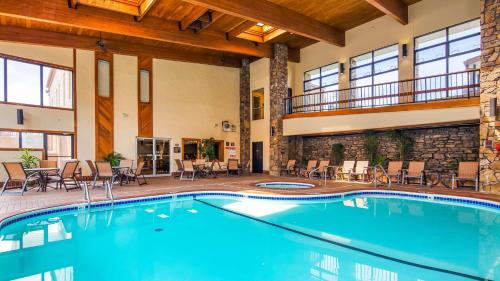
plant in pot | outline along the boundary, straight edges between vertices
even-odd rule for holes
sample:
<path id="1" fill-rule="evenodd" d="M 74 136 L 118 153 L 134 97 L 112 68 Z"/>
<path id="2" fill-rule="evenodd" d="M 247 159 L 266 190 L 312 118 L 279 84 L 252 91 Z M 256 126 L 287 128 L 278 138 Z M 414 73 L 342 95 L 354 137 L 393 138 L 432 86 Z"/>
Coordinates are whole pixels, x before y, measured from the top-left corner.
<path id="1" fill-rule="evenodd" d="M 111 164 L 111 166 L 116 167 L 114 166 L 119 166 L 121 160 L 124 160 L 125 158 L 122 154 L 118 153 L 113 151 L 113 152 L 107 155 L 103 158 L 104 161 L 112 163 Z"/>
<path id="2" fill-rule="evenodd" d="M 378 147 L 379 141 L 378 143 L 378 138 L 374 132 L 370 131 L 367 131 L 365 135 L 365 142 L 363 146 L 365 155 L 369 161 L 370 164 L 373 165 L 375 164 L 375 161 L 378 154 Z"/>
<path id="3" fill-rule="evenodd" d="M 202 140 L 200 147 L 200 155 L 208 161 L 212 161 L 216 159 L 215 150 L 215 142 L 214 138 L 209 138 L 211 139 L 206 139 Z"/>
<path id="4" fill-rule="evenodd" d="M 341 143 L 336 143 L 332 145 L 331 150 L 330 160 L 332 164 L 333 165 L 337 166 L 341 165 L 341 164 L 344 159 L 344 145 Z"/>
<path id="5" fill-rule="evenodd" d="M 396 142 L 397 147 L 399 156 L 399 160 L 404 161 L 408 160 L 409 159 L 412 148 L 413 148 L 414 140 L 408 133 L 402 130 L 394 130 L 390 132 L 389 133 L 389 137 L 395 142 Z"/>
<path id="6" fill-rule="evenodd" d="M 27 149 L 24 149 L 22 152 L 21 156 L 18 158 L 21 160 L 22 166 L 26 169 L 33 168 L 37 167 L 40 160 L 39 158 L 31 154 L 31 150 Z"/>

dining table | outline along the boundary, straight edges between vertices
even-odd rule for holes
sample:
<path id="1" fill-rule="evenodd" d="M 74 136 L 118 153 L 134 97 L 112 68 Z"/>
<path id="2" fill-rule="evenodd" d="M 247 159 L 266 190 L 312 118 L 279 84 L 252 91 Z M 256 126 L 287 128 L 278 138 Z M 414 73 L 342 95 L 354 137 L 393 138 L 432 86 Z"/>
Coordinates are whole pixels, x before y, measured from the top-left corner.
<path id="1" fill-rule="evenodd" d="M 119 181 L 120 186 L 124 184 L 123 183 L 124 174 L 128 172 L 128 170 L 132 167 L 126 166 L 112 166 L 113 174 L 115 175 L 115 179 L 118 181 Z"/>
<path id="2" fill-rule="evenodd" d="M 40 180 L 39 181 L 39 186 L 40 184 L 38 191 L 46 192 L 47 191 L 48 181 L 49 176 L 57 174 L 59 172 L 59 168 L 58 168 L 52 167 L 54 168 L 28 168 L 24 171 L 28 174 L 38 174 Z"/>

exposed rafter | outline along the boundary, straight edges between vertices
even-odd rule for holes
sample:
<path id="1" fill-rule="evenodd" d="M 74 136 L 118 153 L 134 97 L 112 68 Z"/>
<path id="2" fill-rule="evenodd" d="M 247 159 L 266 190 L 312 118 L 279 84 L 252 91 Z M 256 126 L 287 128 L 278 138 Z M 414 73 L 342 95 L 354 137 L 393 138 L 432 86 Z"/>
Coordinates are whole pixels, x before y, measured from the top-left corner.
<path id="1" fill-rule="evenodd" d="M 345 46 L 345 33 L 328 25 L 284 7 L 265 0 L 183 0 L 190 3 L 208 8 L 256 22 L 262 22 L 281 29 L 310 38 L 340 46 Z"/>
<path id="2" fill-rule="evenodd" d="M 189 32 L 179 32 L 177 22 L 153 17 L 147 17 L 140 22 L 135 22 L 132 18 L 127 15 L 96 8 L 83 6 L 78 8 L 77 10 L 71 9 L 62 1 L 32 1 L 2 0 L 0 3 L 0 15 L 22 18 L 61 25 L 111 33 L 147 39 L 181 44 L 226 52 L 236 53 L 250 56 L 263 57 L 271 57 L 271 46 L 263 44 L 256 46 L 252 43 L 242 39 L 227 41 L 223 33 L 212 32 L 206 31 L 202 33 L 196 34 Z"/>
<path id="3" fill-rule="evenodd" d="M 235 37 L 241 34 L 242 33 L 257 24 L 256 23 L 256 22 L 245 20 L 247 21 L 245 21 L 233 28 L 228 32 L 228 36 L 231 37 Z"/>
<path id="4" fill-rule="evenodd" d="M 141 56 L 147 56 L 161 59 L 165 59 L 179 61 L 236 67 L 241 67 L 241 60 L 222 56 L 194 54 L 190 52 L 143 44 L 139 44 L 135 42 L 131 42 L 112 40 L 104 38 L 103 42 L 106 50 L 111 53 Z M 0 26 L 0 41 L 8 41 L 53 46 L 83 49 L 97 51 L 101 51 L 101 49 L 96 43 L 99 38 L 54 32 L 7 26 Z"/>
<path id="5" fill-rule="evenodd" d="M 201 17 L 208 12 L 208 9 L 203 7 L 195 6 L 189 14 L 180 22 L 179 26 L 182 31 L 187 30 L 191 24 L 197 20 Z"/>
<path id="6" fill-rule="evenodd" d="M 408 24 L 408 7 L 405 3 L 400 0 L 365 0 L 369 3 L 387 15 L 390 16 L 399 22 L 404 25 Z"/>
<path id="7" fill-rule="evenodd" d="M 72 8 L 76 8 L 80 5 L 86 6 L 97 7 L 102 9 L 106 9 L 112 11 L 120 12 L 134 16 L 139 16 L 140 12 L 139 7 L 135 5 L 118 1 L 98 0 L 69 0 Z"/>
<path id="8" fill-rule="evenodd" d="M 139 16 L 134 18 L 136 21 L 140 21 L 146 16 L 150 9 L 154 6 L 157 1 L 158 0 L 144 0 L 139 7 Z"/>

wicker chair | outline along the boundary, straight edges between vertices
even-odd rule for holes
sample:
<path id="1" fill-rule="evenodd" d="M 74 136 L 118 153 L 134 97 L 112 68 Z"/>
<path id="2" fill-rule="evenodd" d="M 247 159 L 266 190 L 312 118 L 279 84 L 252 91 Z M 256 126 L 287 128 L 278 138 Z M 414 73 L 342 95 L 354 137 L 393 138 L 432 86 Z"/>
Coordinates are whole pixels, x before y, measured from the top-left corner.
<path id="1" fill-rule="evenodd" d="M 418 181 L 420 186 L 422 186 L 426 184 L 425 171 L 425 162 L 421 161 L 410 161 L 408 170 L 403 170 L 403 184 L 409 184 L 409 179 L 419 180 Z"/>
<path id="2" fill-rule="evenodd" d="M 287 176 L 294 175 L 296 175 L 296 160 L 288 160 L 286 166 L 283 166 L 281 167 L 280 176 L 282 172 L 285 172 Z"/>
<path id="3" fill-rule="evenodd" d="M 387 175 L 392 179 L 392 178 L 396 178 L 397 180 L 397 184 L 399 184 L 401 180 L 402 174 L 403 161 L 390 161 L 388 165 Z"/>
<path id="4" fill-rule="evenodd" d="M 64 187 L 67 192 L 71 189 L 81 189 L 80 183 L 78 181 L 75 175 L 75 173 L 78 167 L 79 163 L 78 161 L 71 160 L 65 162 L 62 170 L 57 174 L 53 175 L 49 175 L 48 182 L 56 182 L 56 189 Z M 73 188 L 68 189 L 68 186 L 73 186 Z"/>
<path id="5" fill-rule="evenodd" d="M 193 162 L 190 160 L 183 160 L 182 162 L 183 166 L 183 170 L 180 175 L 180 180 L 189 180 L 194 181 L 194 180 L 196 176 L 197 172 L 193 165 Z M 190 177 L 185 177 L 183 176 L 187 173 L 188 173 L 192 176 Z"/>
<path id="6" fill-rule="evenodd" d="M 473 181 L 474 183 L 475 190 L 478 191 L 479 181 L 479 163 L 477 162 L 460 162 L 459 165 L 458 170 L 458 174 L 453 173 L 452 177 L 452 181 L 451 188 L 453 189 L 457 188 L 460 181 Z"/>
<path id="7" fill-rule="evenodd" d="M 352 161 L 348 160 L 350 161 L 344 161 L 342 166 L 338 168 L 338 170 L 336 174 L 336 179 L 346 180 L 350 181 L 351 175 L 352 171 L 353 172 L 356 161 Z"/>
<path id="8" fill-rule="evenodd" d="M 305 170 L 301 170 L 300 175 L 303 177 L 309 177 L 309 174 L 316 168 L 318 161 L 316 160 L 309 160 L 307 166 Z"/>
<path id="9" fill-rule="evenodd" d="M 9 182 L 21 182 L 20 191 L 16 192 L 22 196 L 27 189 L 28 183 L 39 180 L 38 176 L 34 174 L 28 176 L 25 171 L 21 163 L 19 162 L 3 162 L 2 164 L 7 174 L 7 178 L 4 182 L 0 196 L 6 191 L 8 186 Z"/>

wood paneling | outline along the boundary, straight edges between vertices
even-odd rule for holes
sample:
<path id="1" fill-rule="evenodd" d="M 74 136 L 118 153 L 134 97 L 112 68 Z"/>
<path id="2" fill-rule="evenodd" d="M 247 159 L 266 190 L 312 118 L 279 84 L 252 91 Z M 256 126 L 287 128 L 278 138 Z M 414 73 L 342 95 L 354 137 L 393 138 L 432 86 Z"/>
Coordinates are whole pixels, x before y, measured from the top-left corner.
<path id="1" fill-rule="evenodd" d="M 138 72 L 138 136 L 143 137 L 153 137 L 153 77 L 152 58 L 139 57 Z M 141 81 L 140 76 L 140 70 L 145 70 L 149 71 L 149 102 L 145 103 L 140 101 L 140 85 Z"/>
<path id="2" fill-rule="evenodd" d="M 404 25 L 408 24 L 408 6 L 400 0 L 365 0 L 369 3 L 385 14 L 395 19 L 399 22 Z"/>
<path id="3" fill-rule="evenodd" d="M 207 12 L 208 12 L 208 9 L 203 7 L 195 6 L 194 6 L 190 13 L 181 21 L 180 22 L 180 28 L 181 30 L 185 30 L 195 21 Z"/>
<path id="4" fill-rule="evenodd" d="M 108 53 L 96 52 L 95 55 L 95 128 L 96 143 L 95 141 L 96 151 L 96 160 L 100 160 L 108 154 L 113 152 L 114 148 L 114 121 L 113 82 L 113 55 Z M 98 93 L 98 60 L 104 60 L 108 62 L 110 67 L 110 97 L 101 97 Z"/>
<path id="5" fill-rule="evenodd" d="M 289 9 L 285 6 L 280 6 L 266 0 L 185 0 L 185 1 L 212 9 L 243 18 L 251 21 L 260 22 L 301 35 L 306 37 L 340 46 L 345 46 L 345 33 L 331 26 L 318 21 L 314 18 L 305 16 L 298 12 Z"/>

